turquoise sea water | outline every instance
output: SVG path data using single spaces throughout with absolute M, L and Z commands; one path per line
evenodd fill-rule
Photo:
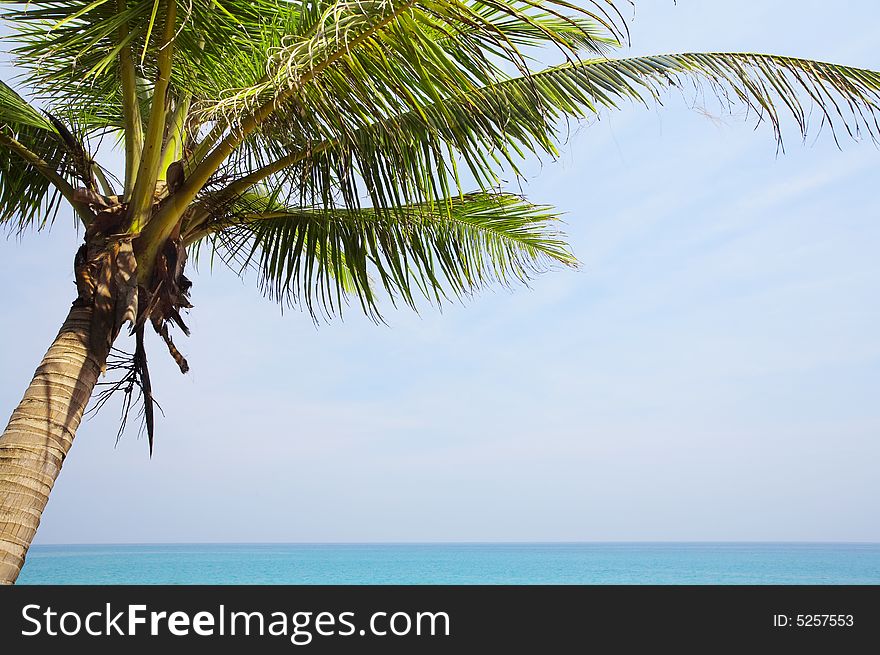
M 592 543 L 588 544 L 357 544 L 64 545 L 32 546 L 19 580 L 23 584 L 880 584 L 880 544 L 738 543 Z

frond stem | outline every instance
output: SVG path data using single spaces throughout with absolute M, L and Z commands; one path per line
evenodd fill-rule
M 133 61 L 130 42 L 121 47 L 119 54 L 121 77 L 125 150 L 125 168 L 124 197 L 129 198 L 134 186 L 141 157 L 143 142 L 143 126 L 136 86 L 136 74 Z M 118 39 L 121 44 L 130 38 L 129 24 L 125 22 L 118 28 Z M 120 13 L 126 9 L 126 0 L 117 0 L 117 6 Z
M 176 0 L 165 0 L 165 21 L 162 45 L 157 56 L 158 71 L 153 91 L 151 112 L 144 141 L 144 147 L 129 207 L 131 220 L 130 231 L 135 234 L 139 233 L 149 221 L 161 159 L 167 109 L 168 91 L 170 83 L 176 16 Z

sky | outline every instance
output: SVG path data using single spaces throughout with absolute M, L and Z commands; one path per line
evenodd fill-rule
M 377 326 L 350 311 L 342 321 L 316 327 L 305 313 L 282 310 L 257 292 L 255 281 L 203 266 L 194 277 L 191 339 L 177 339 L 193 370 L 182 377 L 156 338 L 149 342 L 155 393 L 163 408 L 153 459 L 134 429 L 116 443 L 118 404 L 83 423 L 48 505 L 35 543 L 726 540 L 733 541 L 879 541 L 880 381 L 880 232 L 879 151 L 871 142 L 834 144 L 827 132 L 804 144 L 790 131 L 784 155 L 778 155 L 769 126 L 757 128 L 742 115 L 707 115 L 673 94 L 658 108 L 627 106 L 590 124 L 573 125 L 559 160 L 529 163 L 522 187 L 532 201 L 558 206 L 581 269 L 544 274 L 527 288 L 489 291 L 439 312 L 387 311 L 388 326 Z M 706 50 L 774 52 L 880 69 L 876 32 L 880 9 L 870 0 L 847 2 L 744 1 L 644 0 L 632 18 L 632 54 Z M 51 231 L 0 241 L 3 311 L 0 315 L 0 415 L 9 416 L 74 299 L 72 260 L 79 238 L 63 216 Z

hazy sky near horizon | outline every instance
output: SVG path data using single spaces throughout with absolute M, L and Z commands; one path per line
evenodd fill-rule
M 566 213 L 566 231 L 583 266 L 579 271 L 552 271 L 525 288 L 488 292 L 441 312 L 387 312 L 388 326 L 376 326 L 350 311 L 344 320 L 316 327 L 305 314 L 281 310 L 221 267 L 195 275 L 190 339 L 177 339 L 193 370 L 183 378 L 156 338 L 150 342 L 154 388 L 166 415 L 159 418 L 154 457 L 133 429 L 115 444 L 117 405 L 84 422 L 48 505 L 36 543 L 119 542 L 701 540 L 880 540 L 880 438 L 880 258 L 879 150 L 868 142 L 835 146 L 827 132 L 803 146 L 791 131 L 784 155 L 777 156 L 772 133 L 739 115 L 706 117 L 675 94 L 660 108 L 629 107 L 572 130 L 560 161 L 529 165 L 523 189 L 533 201 L 554 204 Z M 827 2 L 639 1 L 632 25 L 633 53 L 710 50 L 769 51 L 880 69 L 876 32 L 880 9 L 874 1 Z M 73 299 L 72 259 L 79 239 L 63 216 L 51 232 L 0 242 L 4 308 L 0 318 L 0 414 L 8 418 Z

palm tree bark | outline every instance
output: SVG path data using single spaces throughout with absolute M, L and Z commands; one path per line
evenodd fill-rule
M 0 584 L 13 584 L 18 576 L 48 500 L 49 495 L 72 443 L 83 414 L 107 357 L 107 353 L 93 353 L 90 348 L 92 307 L 74 307 L 70 311 L 59 333 L 37 369 L 33 379 L 0 439 Z

